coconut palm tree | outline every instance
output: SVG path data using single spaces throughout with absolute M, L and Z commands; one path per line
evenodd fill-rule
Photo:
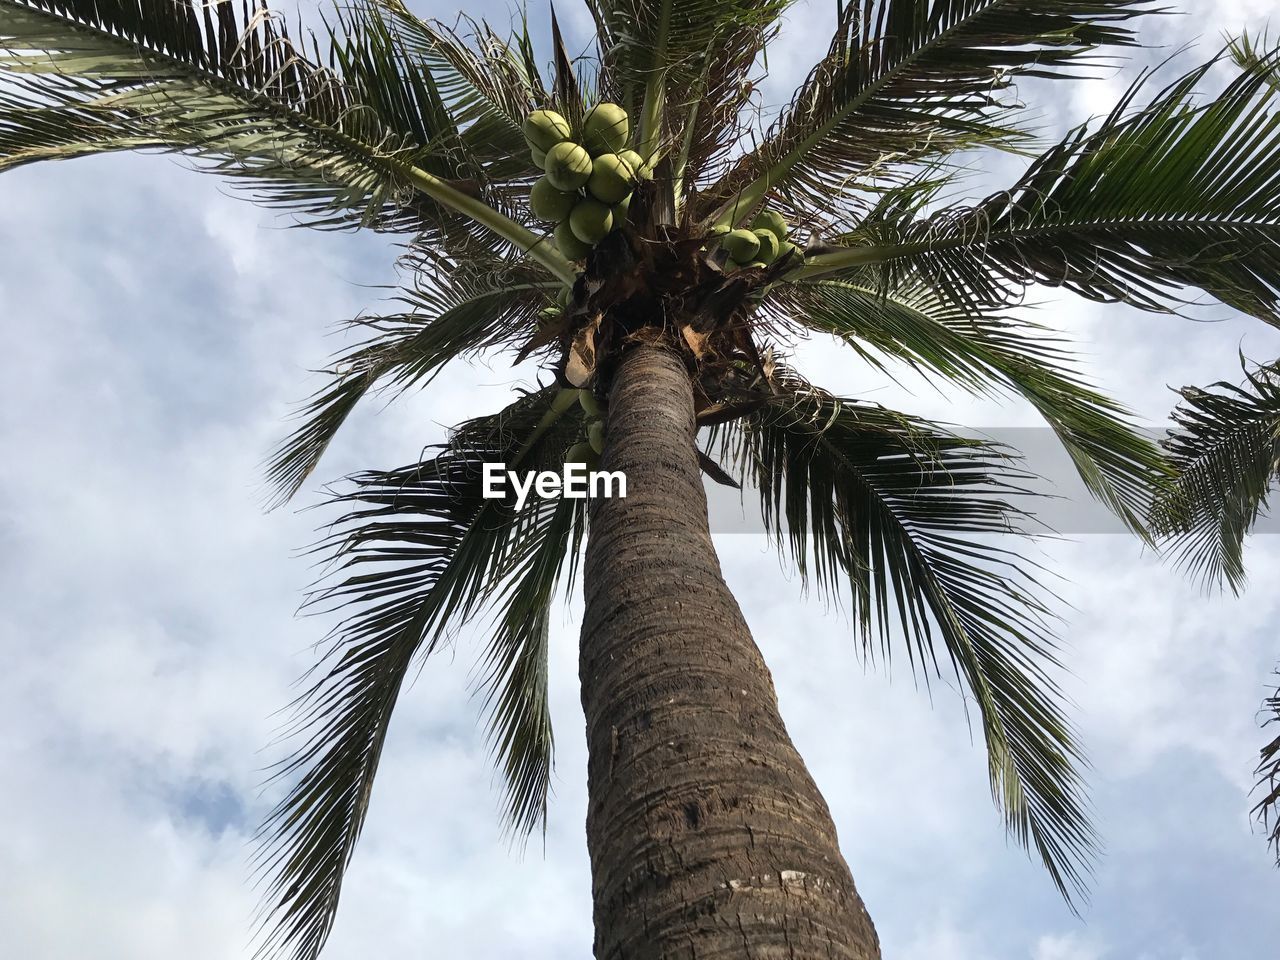
M 587 839 L 592 867 L 597 957 L 878 957 L 877 936 L 841 854 L 828 808 L 785 731 L 767 668 L 722 577 L 710 534 L 703 482 L 749 483 L 777 545 L 816 590 L 848 598 L 860 646 L 873 658 L 900 648 L 923 677 L 952 672 L 970 695 L 988 748 L 991 789 L 1012 836 L 1034 853 L 1068 899 L 1083 892 L 1093 846 L 1076 743 L 1057 688 L 1054 603 L 1004 534 L 1035 530 L 1014 450 L 808 383 L 784 353 L 797 336 L 815 333 L 851 348 L 850 361 L 905 364 L 958 390 L 1023 398 L 1053 427 L 1089 488 L 1140 536 L 1169 466 L 1122 408 L 1082 379 L 1062 338 L 1013 312 L 1027 287 L 1044 283 L 1095 300 L 1173 313 L 1189 287 L 1271 322 L 1280 322 L 1280 130 L 1265 68 L 1245 65 L 1217 96 L 1196 96 L 1212 63 L 1157 89 L 1145 75 L 1109 115 L 1048 145 L 1035 141 L 1012 93 L 1019 78 L 1059 82 L 1139 43 L 1133 28 L 1155 0 L 868 0 L 841 3 L 831 46 L 768 128 L 755 126 L 753 85 L 790 0 L 587 0 L 596 27 L 592 50 L 573 58 L 552 15 L 546 70 L 527 23 L 505 38 L 480 21 L 449 28 L 417 17 L 397 0 L 352 0 L 314 36 L 259 7 L 182 0 L 0 0 L 0 167 L 122 150 L 175 152 L 312 227 L 377 229 L 403 238 L 406 281 L 391 312 L 355 321 L 364 338 L 341 356 L 268 470 L 283 501 L 300 489 L 353 407 L 374 391 L 426 385 L 451 359 L 504 348 L 541 362 L 546 386 L 519 394 L 504 410 L 463 423 L 421 462 L 353 475 L 334 494 L 341 513 L 323 544 L 336 567 L 313 601 L 344 613 L 296 708 L 301 747 L 279 771 L 288 792 L 262 829 L 266 950 L 314 958 L 329 935 L 394 708 L 409 672 L 459 624 L 492 612 L 484 682 L 492 746 L 508 787 L 506 811 L 516 832 L 534 830 L 545 815 L 553 752 L 546 697 L 549 607 L 582 565 L 585 600 L 580 669 L 589 754 Z M 484 464 L 530 472 L 595 459 L 627 476 L 627 497 L 486 497 Z M 963 152 L 1021 153 L 1030 164 L 1008 189 L 966 204 L 956 201 Z M 551 234 L 530 208 L 563 222 Z

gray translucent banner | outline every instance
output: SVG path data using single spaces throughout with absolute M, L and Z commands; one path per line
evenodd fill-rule
M 1054 533 L 1068 536 L 1088 534 L 1123 534 L 1129 531 L 1111 511 L 1088 492 L 1073 462 L 1052 430 L 1040 427 L 1004 428 L 962 431 L 965 436 L 993 441 L 1021 454 L 1023 459 L 1014 465 L 1021 471 L 1032 475 L 1017 484 L 1027 495 L 999 495 L 1015 506 L 1036 518 L 1030 526 L 1031 532 Z M 741 492 L 704 478 L 709 504 L 711 531 L 716 534 L 765 532 L 756 490 L 745 487 Z M 1280 533 L 1280 518 L 1263 514 L 1255 529 L 1256 534 Z

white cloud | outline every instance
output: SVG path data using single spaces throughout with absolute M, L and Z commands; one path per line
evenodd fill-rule
M 1096 945 L 1076 934 L 1047 935 L 1040 938 L 1036 944 L 1032 960 L 1103 960 L 1104 951 Z

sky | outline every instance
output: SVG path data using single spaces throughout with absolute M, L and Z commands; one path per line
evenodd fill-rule
M 223 960 L 250 956 L 249 841 L 270 800 L 260 789 L 283 706 L 329 622 L 294 614 L 316 571 L 300 550 L 314 539 L 320 483 L 358 469 L 410 463 L 453 422 L 496 408 L 532 373 L 499 356 L 451 366 L 429 391 L 370 405 L 353 419 L 295 508 L 263 513 L 262 463 L 295 404 L 320 382 L 313 372 L 343 341 L 336 324 L 378 305 L 395 276 L 390 238 L 296 230 L 169 157 L 117 156 L 21 170 L 0 177 L 0 704 L 0 770 L 0 935 L 6 956 L 34 960 L 79 955 L 104 960 Z M 1258 708 L 1280 652 L 1280 542 L 1259 536 L 1248 551 L 1253 586 L 1240 598 L 1206 595 L 1124 535 L 1082 535 L 1038 548 L 1059 577 L 1073 715 L 1090 756 L 1093 811 L 1105 844 L 1090 905 L 1074 918 L 1038 866 L 1005 837 L 986 788 L 985 761 L 952 683 L 918 687 L 902 663 L 889 670 L 861 663 L 845 613 L 806 596 L 760 535 L 720 536 L 723 568 L 774 673 L 784 719 L 830 805 L 853 873 L 892 960 L 1201 960 L 1273 956 L 1280 939 L 1280 875 L 1248 813 Z M 547 835 L 513 851 L 498 819 L 500 799 L 471 688 L 484 625 L 463 630 L 454 648 L 429 663 L 400 704 L 327 958 L 449 956 L 472 959 L 587 960 L 591 953 L 590 888 L 584 839 L 585 753 L 577 683 L 578 592 L 555 613 L 551 693 L 559 753 Z M 1037 317 L 1079 338 L 1089 374 L 1154 428 L 1163 425 L 1177 385 L 1238 378 L 1238 353 L 1266 361 L 1280 354 L 1278 335 L 1220 308 L 1202 323 L 1109 308 L 1041 290 Z M 1219 31 L 1261 23 L 1271 0 L 1174 0 L 1185 15 L 1147 24 L 1146 37 L 1162 48 L 1090 83 L 1024 90 L 1048 130 L 1106 111 L 1143 59 L 1158 58 L 1207 33 L 1192 57 L 1215 49 Z M 981 429 L 1034 425 L 1030 411 L 887 381 L 820 343 L 800 344 L 797 361 L 811 379 L 833 390 Z M 825 45 L 832 4 L 817 0 L 790 13 L 764 88 L 765 105 L 779 105 Z M 416 2 L 418 13 L 452 18 L 452 4 Z M 999 184 L 1008 164 L 983 171 L 979 181 Z M 586 20 L 566 2 L 561 11 L 580 32 Z M 471 5 L 506 22 L 506 5 Z

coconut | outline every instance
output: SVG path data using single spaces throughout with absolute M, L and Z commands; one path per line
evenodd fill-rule
M 572 132 L 568 121 L 560 114 L 550 110 L 536 110 L 530 114 L 523 124 L 523 130 L 526 141 L 531 148 L 548 153 L 553 146 L 569 139 Z
M 744 269 L 757 269 L 764 270 L 769 265 L 762 261 L 753 261 L 744 265 Z
M 728 224 L 718 223 L 707 229 L 707 236 L 713 238 L 720 238 L 731 232 L 731 228 Z
M 588 440 L 592 448 L 597 455 L 603 453 L 604 439 L 604 422 L 597 420 L 589 425 L 588 432 Z
M 567 450 L 564 457 L 566 463 L 581 463 L 593 468 L 598 461 L 598 456 L 589 442 L 583 441 L 574 445 Z
M 544 169 L 546 161 L 546 152 L 536 148 L 531 148 L 530 151 L 531 158 L 535 166 L 540 169 Z
M 593 170 L 587 185 L 588 190 L 593 197 L 607 204 L 616 204 L 629 197 L 634 188 L 634 173 L 627 163 L 616 154 L 606 153 L 598 156 L 593 160 Z
M 631 168 L 635 180 L 653 180 L 653 169 L 645 163 L 643 158 L 636 150 L 626 149 L 617 154 L 621 160 Z
M 579 196 L 575 193 L 559 190 L 544 176 L 533 185 L 530 193 L 529 206 L 534 215 L 544 220 L 558 222 L 568 217 Z
M 579 398 L 579 403 L 583 410 L 589 417 L 598 418 L 602 416 L 602 408 L 591 391 L 585 389 L 580 391 Z
M 779 253 L 775 259 L 782 259 L 792 255 L 797 260 L 803 260 L 803 251 L 795 244 L 789 241 L 784 241 L 780 246 Z
M 555 300 L 564 307 L 568 307 L 572 298 L 572 288 L 569 286 L 562 286 L 558 292 Z
M 567 221 L 570 225 L 574 235 L 581 241 L 589 245 L 594 245 L 604 238 L 612 229 L 613 217 L 611 208 L 595 199 L 585 198 L 576 203 Z
M 578 400 L 579 390 L 572 388 L 561 388 L 553 399 L 551 405 L 551 409 L 557 414 L 563 414 L 569 410 Z
M 547 178 L 555 189 L 566 191 L 575 191 L 586 184 L 592 172 L 592 158 L 583 147 L 570 141 L 565 141 L 555 145 L 548 151 L 544 167 Z
M 785 219 L 778 212 L 766 209 L 760 212 L 753 222 L 752 227 L 757 233 L 762 230 L 770 231 L 780 242 L 786 240 L 789 234 L 789 229 Z
M 609 103 L 601 103 L 590 109 L 583 119 L 583 139 L 585 147 L 594 155 L 609 153 L 617 153 L 625 147 L 630 137 L 630 123 L 625 109 L 617 104 Z
M 584 259 L 591 249 L 590 245 L 579 240 L 572 230 L 568 218 L 556 226 L 554 233 L 555 243 L 560 252 L 569 260 L 574 261 Z
M 781 240 L 769 229 L 757 229 L 753 231 L 761 243 L 756 258 L 765 263 L 771 263 L 776 259 L 781 247 Z
M 741 263 L 745 263 L 754 259 L 760 247 L 760 239 L 751 230 L 739 229 L 727 233 L 722 240 L 722 245 L 731 258 Z

